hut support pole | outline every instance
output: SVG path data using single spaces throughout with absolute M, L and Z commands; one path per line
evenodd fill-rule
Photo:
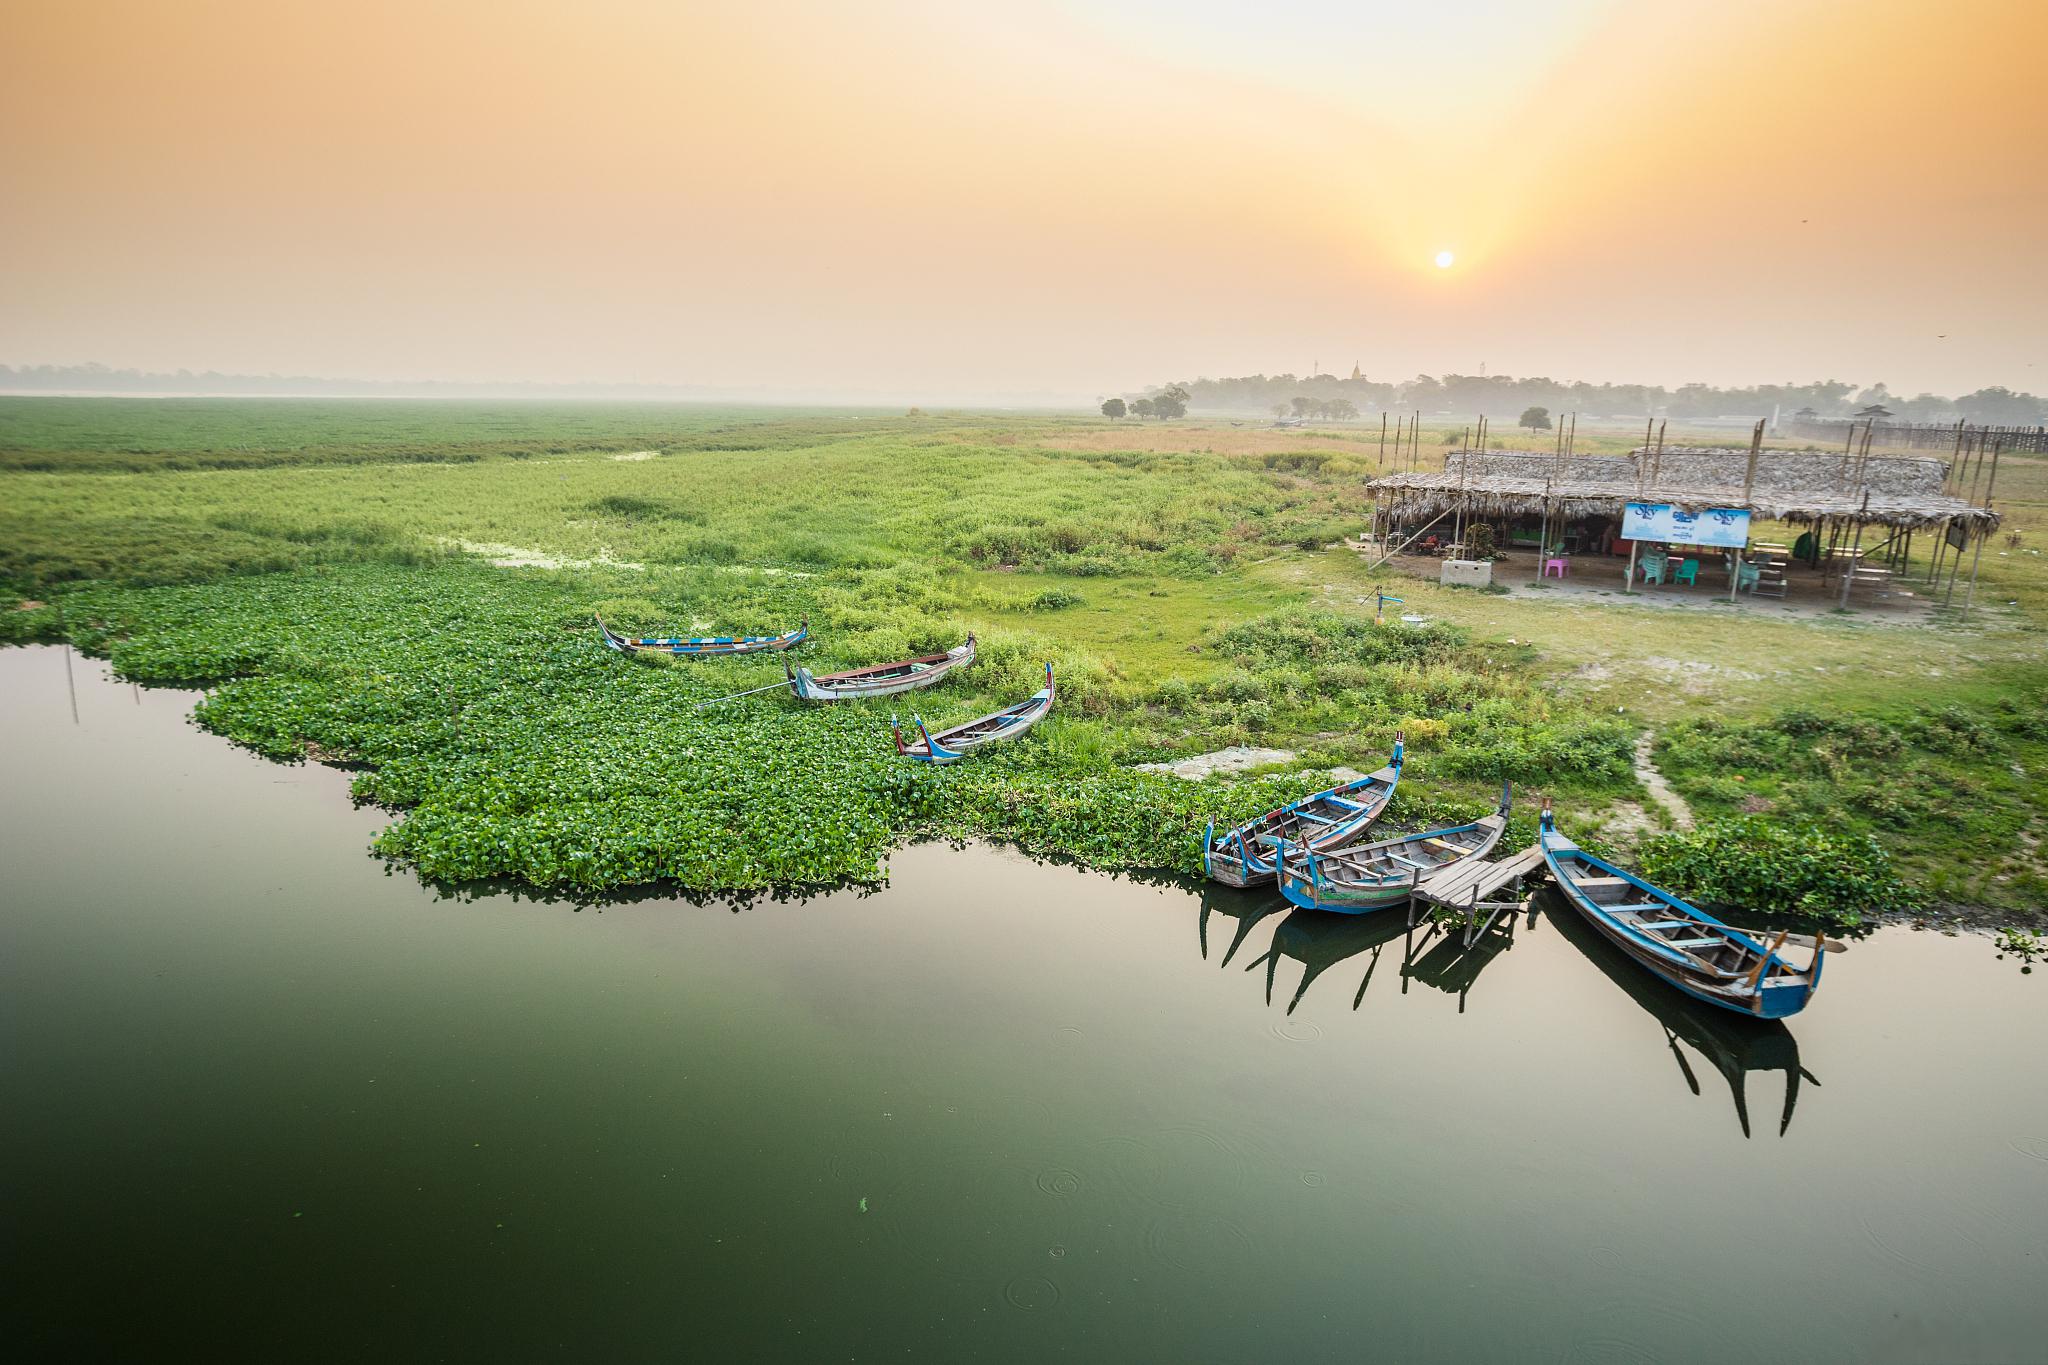
M 1626 573 L 1624 589 L 1625 594 L 1634 594 L 1634 577 L 1638 547 L 1638 541 L 1630 540 L 1630 546 L 1629 559 Z
M 1967 589 L 1960 619 L 1966 620 L 1973 600 L 1984 543 L 1990 536 L 1990 532 L 1986 531 L 1979 536 L 1976 550 L 1973 557 L 1972 576 Z
M 1754 514 L 1751 508 L 1755 473 L 1759 457 L 1765 423 L 1761 418 L 1755 426 L 1746 465 L 1743 494 L 1744 508 Z M 1731 605 L 1739 605 L 1739 592 L 1748 545 L 1746 539 L 1744 545 L 1737 548 L 1733 560 L 1733 571 L 1729 587 L 1729 600 Z M 1660 458 L 1664 432 L 1660 427 L 1659 438 Z
M 1451 513 L 1451 509 L 1446 509 L 1407 538 L 1399 545 L 1389 549 L 1368 568 L 1376 569 L 1382 566 L 1391 558 L 1426 533 Z
M 1855 580 L 1855 575 L 1864 523 L 1859 520 L 1856 524 L 1854 542 L 1847 557 L 1843 560 L 1840 606 L 1846 610 L 1851 587 Z
M 1972 604 L 1984 544 L 1992 533 L 1987 524 L 1979 538 L 1976 551 L 1973 557 L 1972 576 L 1965 598 L 1960 619 L 1966 620 Z M 1990 510 L 2002 441 L 1995 441 L 1992 448 L 1991 465 L 1985 491 L 1985 510 Z

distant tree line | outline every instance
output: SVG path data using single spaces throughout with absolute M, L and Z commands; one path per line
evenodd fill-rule
M 1336 376 L 1279 374 L 1189 381 L 1170 386 L 1193 409 L 1282 414 L 1344 421 L 1363 412 L 1394 409 L 1465 416 L 1479 414 L 1506 419 L 1539 407 L 1546 413 L 1577 412 L 1592 417 L 1645 417 L 1696 418 L 1769 416 L 1775 407 L 1787 420 L 1805 408 L 1820 417 L 1846 417 L 1875 404 L 1900 422 L 1966 421 L 1994 425 L 2048 424 L 2048 400 L 2000 386 L 1986 387 L 1953 399 L 1928 393 L 1902 398 L 1881 382 L 1867 387 L 1835 380 L 1727 388 L 1695 383 L 1677 387 L 1472 375 L 1419 376 L 1398 382 Z M 1349 404 L 1349 414 L 1314 407 L 1318 404 Z

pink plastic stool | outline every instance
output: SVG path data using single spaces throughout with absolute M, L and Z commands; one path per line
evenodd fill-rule
M 1562 558 L 1549 558 L 1544 563 L 1538 577 L 1549 576 L 1553 570 L 1558 578 L 1562 579 L 1568 574 L 1569 566 L 1569 561 Z

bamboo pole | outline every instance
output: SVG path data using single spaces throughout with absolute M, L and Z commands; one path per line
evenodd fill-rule
M 1759 418 L 1754 430 L 1746 467 L 1743 495 L 1744 509 L 1754 516 L 1751 504 L 1755 472 L 1759 456 L 1765 422 Z M 1747 535 L 1744 545 L 1737 548 L 1733 560 L 1733 569 L 1729 590 L 1730 605 L 1739 605 L 1739 592 L 1748 544 Z M 1662 443 L 1662 432 L 1660 431 L 1660 451 Z
M 1984 545 L 1992 532 L 1987 527 L 1980 536 L 1973 560 L 1971 579 L 1965 598 L 1960 619 L 1966 620 L 1972 604 Z M 1988 512 L 1991 507 L 1998 462 L 2002 441 L 1994 441 L 1992 447 L 1992 462 L 1989 478 L 1986 486 L 1984 507 Z
M 1843 567 L 1840 606 L 1846 610 L 1851 589 L 1859 561 L 1858 554 L 1865 523 L 1860 519 L 1856 523 L 1854 542 Z M 1862 511 L 1867 512 L 1869 494 L 1866 487 Z
M 1387 422 L 1388 414 L 1383 410 L 1382 430 L 1380 434 L 1379 447 L 1379 457 L 1378 462 L 1380 467 L 1384 469 L 1386 452 Z

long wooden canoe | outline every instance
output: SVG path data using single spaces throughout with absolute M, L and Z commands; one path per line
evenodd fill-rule
M 1689 995 L 1725 1009 L 1765 1019 L 1781 1019 L 1802 1010 L 1817 989 L 1823 968 L 1825 940 L 1815 947 L 1812 961 L 1803 972 L 1777 955 L 1790 935 L 1781 931 L 1768 946 L 1627 871 L 1587 853 L 1556 829 L 1547 800 L 1541 818 L 1539 841 L 1550 870 L 1564 896 L 1589 924 L 1639 965 Z
M 1369 843 L 1298 849 L 1291 845 L 1279 850 L 1279 889 L 1289 901 L 1305 908 L 1355 915 L 1405 903 L 1428 880 L 1490 855 L 1502 837 L 1512 805 L 1512 787 L 1504 787 L 1498 810 L 1477 821 L 1418 832 Z
M 1746 1083 L 1751 1072 L 1784 1072 L 1783 1100 L 1777 1131 L 1781 1136 L 1788 1130 L 1798 1100 L 1801 1081 L 1814 1079 L 1801 1063 L 1797 1040 L 1782 1020 L 1758 1020 L 1709 1006 L 1669 987 L 1641 968 L 1575 910 L 1553 904 L 1543 912 L 1564 940 L 1576 948 L 1656 1023 L 1687 1087 L 1695 1094 L 1703 1094 L 1702 1081 L 1679 1044 L 1687 1044 L 1724 1076 L 1744 1137 L 1752 1135 Z
M 792 694 L 805 701 L 824 703 L 894 694 L 930 686 L 953 671 L 972 665 L 976 648 L 976 638 L 971 632 L 963 644 L 945 652 L 828 675 L 814 675 L 806 668 L 784 664 Z
M 1044 665 L 1045 686 L 1027 700 L 961 725 L 933 734 L 918 715 L 913 719 L 921 738 L 906 742 L 896 717 L 892 715 L 891 724 L 898 752 L 918 760 L 939 764 L 953 763 L 983 745 L 1020 736 L 1034 726 L 1049 713 L 1056 696 L 1052 664 Z
M 1218 835 L 1212 821 L 1204 834 L 1204 874 L 1227 885 L 1243 887 L 1273 880 L 1276 867 L 1274 849 L 1283 842 L 1298 848 L 1316 848 L 1344 843 L 1362 833 L 1383 813 L 1398 784 L 1404 753 L 1403 738 L 1397 734 L 1389 764 L 1364 778 L 1317 793 Z
M 786 650 L 808 638 L 807 617 L 796 630 L 773 636 L 709 637 L 628 637 L 612 632 L 599 617 L 597 622 L 607 646 L 620 653 L 657 652 L 682 657 L 706 657 Z

